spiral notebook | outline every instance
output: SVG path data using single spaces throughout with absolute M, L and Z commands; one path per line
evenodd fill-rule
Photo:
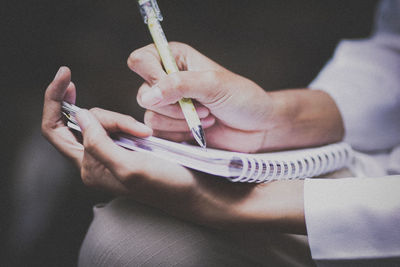
M 250 154 L 213 149 L 208 148 L 205 150 L 197 146 L 169 141 L 155 137 L 142 138 L 122 134 L 113 136 L 112 137 L 115 143 L 125 148 L 139 152 L 150 153 L 157 157 L 174 162 L 189 168 L 214 175 L 228 178 L 232 182 L 248 182 L 257 183 L 268 182 L 276 180 L 293 179 L 301 179 L 318 176 L 338 170 L 350 165 L 354 157 L 353 151 L 349 145 L 342 142 L 319 147 L 267 153 Z M 80 109 L 76 106 L 65 102 L 63 104 L 63 113 L 68 120 L 68 126 L 74 130 L 81 131 L 75 119 L 75 113 Z

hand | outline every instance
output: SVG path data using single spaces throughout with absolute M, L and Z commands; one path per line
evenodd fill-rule
M 176 141 L 191 140 L 191 134 L 177 102 L 182 97 L 193 98 L 196 102 L 196 108 L 205 130 L 207 142 L 210 147 L 247 152 L 282 149 L 310 146 L 333 142 L 341 139 L 343 135 L 343 127 L 340 114 L 333 100 L 325 92 L 306 90 L 289 90 L 271 93 L 267 93 L 255 83 L 245 78 L 231 72 L 212 61 L 187 45 L 179 43 L 169 43 L 179 68 L 183 71 L 167 75 L 161 65 L 159 56 L 153 44 L 132 52 L 128 60 L 128 66 L 145 80 L 138 93 L 137 98 L 138 103 L 147 110 L 145 114 L 145 123 L 153 129 L 155 135 Z
M 148 154 L 129 151 L 122 148 L 113 143 L 107 132 L 123 132 L 134 135 L 145 136 L 151 134 L 151 130 L 128 116 L 100 109 L 82 110 L 77 114 L 77 120 L 82 130 L 83 140 L 83 145 L 78 142 L 70 131 L 63 123 L 61 113 L 61 100 L 75 102 L 75 87 L 70 81 L 70 70 L 62 67 L 46 91 L 43 114 L 42 131 L 44 136 L 61 152 L 76 163 L 81 172 L 84 183 L 93 187 L 102 188 L 117 194 L 127 194 L 139 202 L 156 207 L 178 217 L 208 226 L 226 229 L 246 228 L 251 227 L 255 229 L 278 229 L 282 231 L 296 233 L 304 233 L 305 229 L 303 205 L 303 188 L 302 181 L 294 181 L 276 182 L 268 184 L 237 184 L 228 182 L 221 178 L 213 177 L 191 171 L 183 167 L 154 157 Z
M 105 111 L 99 111 L 97 118 L 86 110 L 82 110 L 77 115 L 77 120 L 82 130 L 85 153 L 90 159 L 82 167 L 82 177 L 94 182 L 99 181 L 102 186 L 107 185 L 104 180 L 115 179 L 121 183 L 130 197 L 142 203 L 161 209 L 170 214 L 200 224 L 225 230 L 242 229 L 269 230 L 271 229 L 295 233 L 305 233 L 305 227 L 303 205 L 303 181 L 286 181 L 267 184 L 242 184 L 229 182 L 219 177 L 215 177 L 192 171 L 179 165 L 165 161 L 144 153 L 138 153 L 126 150 L 113 143 L 97 119 L 103 120 L 107 117 Z M 107 170 L 102 178 L 103 169 Z M 118 116 L 113 118 L 119 120 Z
M 61 67 L 57 73 L 54 79 L 48 87 L 45 94 L 42 122 L 42 133 L 44 137 L 64 155 L 75 163 L 75 164 L 81 171 L 84 178 L 84 182 L 93 186 L 102 187 L 115 193 L 126 193 L 127 191 L 121 183 L 115 179 L 107 169 L 96 161 L 84 148 L 82 144 L 78 142 L 75 136 L 65 124 L 61 110 L 62 101 L 66 101 L 70 103 L 74 104 L 76 99 L 76 90 L 75 86 L 71 80 L 71 71 L 66 67 Z M 90 111 L 101 120 L 104 126 L 111 132 L 124 132 L 135 135 L 144 137 L 149 135 L 153 132 L 149 128 L 128 116 L 95 108 Z M 95 180 L 91 177 L 97 177 Z M 86 175 L 90 172 L 90 176 Z
M 161 65 L 159 56 L 153 45 L 147 46 L 132 53 L 128 60 L 129 67 L 144 78 L 145 82 L 139 90 L 137 98 L 139 104 L 148 109 L 145 114 L 145 123 L 153 128 L 155 135 L 181 142 L 192 138 L 190 132 L 177 101 L 183 97 L 188 97 L 196 100 L 196 108 L 206 133 L 208 146 L 232 150 L 249 151 L 255 151 L 260 148 L 264 138 L 265 126 L 272 111 L 271 98 L 255 83 L 231 72 L 215 63 L 187 45 L 176 43 L 171 43 L 171 49 L 176 57 L 177 63 L 182 72 L 166 75 Z

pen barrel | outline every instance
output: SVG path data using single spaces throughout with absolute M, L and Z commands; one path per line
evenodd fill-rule
M 187 123 L 189 127 L 189 129 L 197 128 L 201 123 L 196 111 L 193 103 L 191 99 L 189 98 L 181 98 L 183 99 L 179 100 L 179 104 L 183 113 Z
M 153 9 L 146 9 L 148 27 L 160 57 L 165 70 L 169 74 L 179 72 L 174 56 L 173 56 L 169 46 L 165 35 Z M 203 129 L 199 118 L 192 101 L 190 98 L 182 98 L 179 102 L 180 106 L 190 130 L 198 143 L 204 148 L 206 147 L 206 143 Z
M 163 31 L 160 23 L 155 16 L 149 16 L 148 23 L 148 27 L 155 45 L 160 56 L 162 63 L 167 74 L 178 72 L 179 70 L 177 66 L 176 62 L 169 47 L 168 42 L 165 35 Z
M 165 35 L 163 31 L 160 23 L 153 13 L 148 15 L 148 27 L 160 57 L 165 70 L 169 74 L 174 73 L 179 71 L 174 57 L 169 47 L 168 42 Z M 182 98 L 179 103 L 188 125 L 190 129 L 197 128 L 201 123 L 194 106 L 192 100 L 189 98 Z

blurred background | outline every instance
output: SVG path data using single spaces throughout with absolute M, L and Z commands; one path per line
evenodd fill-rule
M 92 217 L 92 206 L 96 203 L 108 201 L 112 196 L 85 187 L 80 181 L 79 172 L 41 137 L 40 130 L 41 112 L 44 92 L 60 65 L 71 67 L 73 80 L 77 87 L 77 104 L 88 108 L 96 106 L 132 115 L 141 121 L 144 111 L 135 103 L 136 92 L 142 80 L 125 66 L 127 58 L 132 51 L 151 42 L 150 36 L 141 18 L 135 0 L 111 1 L 78 0 L 60 1 L 56 0 L 14 1 L 7 0 L 2 2 L 0 17 L 1 62 L 0 66 L 1 104 L 0 120 L 1 128 L 0 226 L 1 266 L 75 266 L 80 244 Z M 164 16 L 163 28 L 169 40 L 185 42 L 229 69 L 251 79 L 267 90 L 304 87 L 312 80 L 330 57 L 339 39 L 367 37 L 370 32 L 376 0 L 330 1 L 283 0 L 279 1 L 255 0 L 251 1 L 221 0 L 184 1 L 180 0 L 158 0 L 159 5 Z

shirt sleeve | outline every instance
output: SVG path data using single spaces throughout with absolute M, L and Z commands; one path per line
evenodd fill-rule
M 318 89 L 327 92 L 335 101 L 341 113 L 345 128 L 345 141 L 351 144 L 353 148 L 363 151 L 389 151 L 400 145 L 400 0 L 386 0 L 379 3 L 374 33 L 370 38 L 358 40 L 345 40 L 340 42 L 333 57 L 310 85 L 310 89 Z M 318 179 L 306 179 L 304 186 L 304 199 L 306 224 L 312 256 L 319 266 L 366 266 L 400 266 L 400 176 L 392 175 L 378 178 Z M 399 166 L 399 162 L 395 162 L 394 166 Z
M 313 258 L 319 266 L 334 266 L 335 261 L 340 267 L 345 262 L 352 262 L 379 258 L 391 263 L 395 262 L 400 264 L 400 175 L 377 178 L 312 179 L 306 179 L 304 186 L 305 216 L 309 242 Z
M 318 89 L 327 92 L 335 101 L 341 113 L 345 128 L 345 141 L 351 144 L 355 149 L 363 151 L 372 151 L 390 149 L 400 143 L 400 19 L 400 1 L 396 0 L 381 1 L 376 16 L 375 31 L 371 38 L 355 40 L 344 40 L 340 42 L 336 49 L 333 57 L 309 86 L 312 89 Z

